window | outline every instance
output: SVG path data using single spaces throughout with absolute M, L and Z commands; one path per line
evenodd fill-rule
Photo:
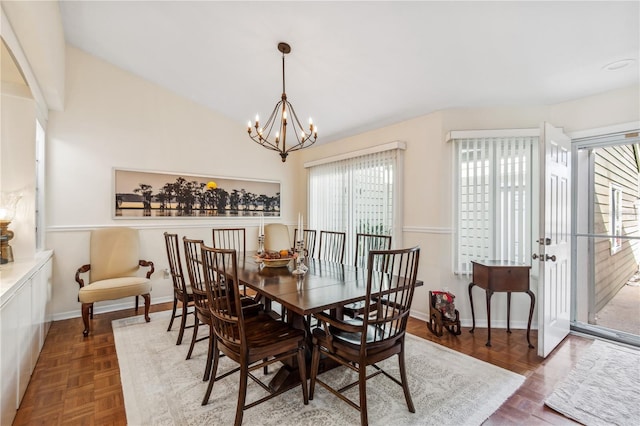
M 455 273 L 470 275 L 472 271 L 471 260 L 507 260 L 517 262 L 528 262 L 530 254 L 532 210 L 532 152 L 538 138 L 534 136 L 516 136 L 512 137 L 491 137 L 455 138 L 456 164 L 456 216 Z
M 402 203 L 399 198 L 402 193 L 401 180 L 402 150 L 405 144 L 393 143 L 382 147 L 375 152 L 352 156 L 330 159 L 305 165 L 309 170 L 309 227 L 317 230 L 342 231 L 347 233 L 345 249 L 345 263 L 350 264 L 354 262 L 355 238 L 356 233 L 366 233 L 391 235 L 393 246 L 401 246 L 401 209 Z
M 622 247 L 622 239 L 621 237 L 623 232 L 622 223 L 622 190 L 619 186 L 611 184 L 610 187 L 610 218 L 611 222 L 610 231 L 610 235 L 612 235 L 611 242 L 611 255 L 617 253 Z

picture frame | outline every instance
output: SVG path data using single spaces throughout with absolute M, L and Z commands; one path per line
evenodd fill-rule
M 231 218 L 265 216 L 272 217 L 280 217 L 280 182 L 276 181 L 238 178 L 175 172 L 165 172 L 118 168 L 113 168 L 113 210 L 112 215 L 114 219 L 174 218 Z

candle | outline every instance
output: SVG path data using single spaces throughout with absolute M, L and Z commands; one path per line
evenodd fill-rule
M 301 213 L 299 213 L 298 220 L 298 241 L 302 241 L 303 239 L 303 230 L 302 221 L 302 217 Z
M 259 227 L 259 234 L 260 236 L 264 235 L 264 217 L 262 212 L 260 216 Z

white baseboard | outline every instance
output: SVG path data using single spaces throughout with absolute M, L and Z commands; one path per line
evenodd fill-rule
M 134 298 L 128 298 L 127 302 L 112 304 L 102 306 L 94 305 L 94 314 L 98 314 L 102 313 L 111 312 L 127 309 L 135 308 L 135 302 Z M 58 313 L 53 315 L 53 321 L 57 321 L 81 317 L 80 305 L 77 310 Z M 164 296 L 166 297 L 151 298 L 151 304 L 154 305 L 173 301 L 173 296 Z M 141 297 L 140 302 L 140 306 L 142 309 L 144 305 L 144 301 Z

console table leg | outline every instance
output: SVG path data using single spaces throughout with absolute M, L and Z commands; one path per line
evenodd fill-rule
M 473 300 L 472 293 L 472 289 L 475 284 L 473 282 L 469 284 L 468 289 L 469 297 L 471 306 L 472 320 L 472 328 L 468 331 L 473 334 L 475 327 L 475 318 Z
M 493 292 L 489 290 L 486 290 L 486 294 L 487 316 L 487 331 L 488 333 L 486 346 L 491 348 L 491 305 L 490 303 Z
M 510 314 L 511 296 L 511 292 L 507 292 L 507 333 L 511 334 L 510 325 Z
M 529 294 L 529 295 L 531 299 L 529 317 L 528 321 L 527 334 L 527 340 L 529 348 L 534 348 L 530 341 L 530 332 L 532 319 L 534 308 L 535 300 L 535 296 L 531 290 L 529 290 L 525 293 Z

